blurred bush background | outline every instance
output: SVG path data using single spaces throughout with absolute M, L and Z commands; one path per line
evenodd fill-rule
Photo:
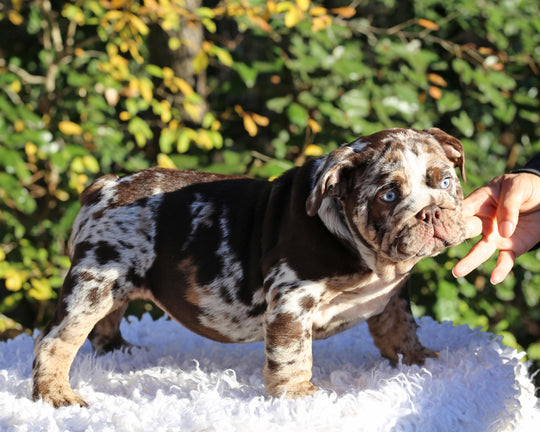
M 319 156 L 356 137 L 390 127 L 439 127 L 461 139 L 466 149 L 467 194 L 495 176 L 524 164 L 540 147 L 539 73 L 540 63 L 540 3 L 536 0 L 497 1 L 383 0 L 376 1 L 168 0 L 5 0 L 0 3 L 0 335 L 42 327 L 51 316 L 68 264 L 66 246 L 72 222 L 79 208 L 78 195 L 93 180 L 104 173 L 127 173 L 155 165 L 271 178 L 310 157 Z M 465 279 L 453 279 L 450 270 L 474 243 L 469 242 L 418 264 L 411 283 L 415 313 L 484 329 L 504 336 L 506 344 L 526 351 L 537 369 L 540 364 L 540 260 L 535 251 L 521 257 L 509 279 L 494 287 L 488 280 L 495 261 L 490 261 Z M 149 304 L 138 304 L 131 313 L 153 309 Z

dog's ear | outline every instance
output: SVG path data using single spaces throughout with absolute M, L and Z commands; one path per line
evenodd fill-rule
M 343 146 L 330 153 L 325 159 L 324 164 L 318 175 L 313 189 L 306 201 L 306 211 L 309 216 L 314 216 L 318 212 L 323 200 L 326 196 L 343 197 L 347 188 L 348 178 L 347 173 L 351 171 L 355 166 L 354 161 L 355 152 L 351 147 Z
M 429 128 L 423 130 L 433 136 L 439 143 L 443 149 L 448 159 L 453 162 L 455 167 L 459 167 L 463 180 L 466 184 L 465 159 L 463 144 L 456 138 L 450 135 L 438 128 Z

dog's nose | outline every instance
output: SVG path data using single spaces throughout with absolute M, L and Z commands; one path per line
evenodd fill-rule
M 437 225 L 440 221 L 441 217 L 441 209 L 436 205 L 429 205 L 421 210 L 421 211 L 417 213 L 416 218 L 423 222 L 427 224 L 433 225 Z

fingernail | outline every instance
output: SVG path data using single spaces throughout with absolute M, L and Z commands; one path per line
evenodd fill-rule
M 514 225 L 512 222 L 506 221 L 501 224 L 499 228 L 499 232 L 502 237 L 509 238 L 512 234 L 514 230 Z
M 452 270 L 452 275 L 456 278 L 462 277 L 467 274 L 467 273 L 466 269 L 462 268 L 464 266 L 458 266 L 461 268 L 457 269 L 456 270 L 457 264 Z M 459 271 L 460 270 L 462 271 Z

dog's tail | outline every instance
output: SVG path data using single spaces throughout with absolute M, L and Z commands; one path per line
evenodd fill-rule
M 114 196 L 113 192 L 114 188 L 105 186 L 113 186 L 120 177 L 112 174 L 108 174 L 97 179 L 81 193 L 80 198 L 81 208 L 73 224 L 72 231 L 67 247 L 67 252 L 72 260 L 73 258 L 73 246 L 76 242 L 76 239 L 80 232 L 81 228 L 86 220 L 93 218 L 99 213 L 103 211 L 103 207 L 106 206 L 112 196 Z
M 101 192 L 104 186 L 112 182 L 116 182 L 119 178 L 117 175 L 112 174 L 108 174 L 97 179 L 81 193 L 80 198 L 79 198 L 82 206 L 89 206 L 96 203 L 100 200 L 101 196 Z

